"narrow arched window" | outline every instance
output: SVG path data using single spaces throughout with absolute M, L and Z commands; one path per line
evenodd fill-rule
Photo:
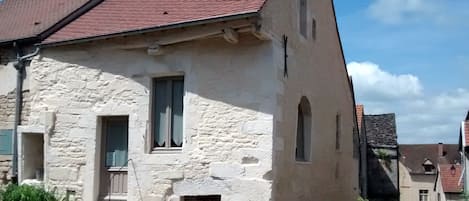
M 307 4 L 307 0 L 299 0 L 299 30 L 302 36 L 306 38 L 307 38 Z
M 297 124 L 296 145 L 296 151 L 295 156 L 297 161 L 311 161 L 311 123 L 311 110 L 309 101 L 306 97 L 302 97 L 298 106 Z

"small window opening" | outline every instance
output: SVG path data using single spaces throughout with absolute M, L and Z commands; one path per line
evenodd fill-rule
M 312 39 L 315 40 L 316 40 L 317 34 L 317 25 L 316 20 L 314 17 L 312 20 Z
M 336 124 L 336 132 L 335 137 L 336 135 L 336 141 L 335 146 L 336 150 L 340 150 L 341 145 L 340 141 L 341 135 L 341 118 L 340 114 L 336 114 L 335 122 Z
M 299 23 L 300 31 L 301 35 L 303 35 L 306 39 L 307 35 L 307 0 L 299 0 Z
M 428 190 L 419 190 L 419 201 L 428 201 Z
M 298 106 L 297 127 L 296 144 L 296 148 L 295 157 L 297 161 L 310 161 L 311 155 L 311 113 L 310 104 L 306 97 L 302 97 L 299 105 Z

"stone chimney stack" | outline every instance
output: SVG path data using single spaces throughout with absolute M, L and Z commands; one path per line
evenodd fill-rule
M 439 157 L 443 157 L 444 156 L 443 143 L 439 142 L 441 143 L 438 143 L 438 153 Z

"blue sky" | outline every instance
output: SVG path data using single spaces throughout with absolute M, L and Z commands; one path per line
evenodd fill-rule
M 400 143 L 458 143 L 459 125 L 469 108 L 469 1 L 465 0 L 361 0 L 357 1 L 343 0 L 335 0 L 336 11 L 338 23 L 349 73 L 353 78 L 357 98 L 357 102 L 365 105 L 365 113 L 369 114 L 390 113 L 396 113 L 398 138 Z

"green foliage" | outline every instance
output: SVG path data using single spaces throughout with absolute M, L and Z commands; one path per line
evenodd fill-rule
M 379 159 L 384 160 L 390 160 L 390 157 L 388 153 L 387 153 L 383 150 L 379 149 L 378 151 L 377 149 L 377 154 Z
M 21 185 L 19 186 L 17 185 L 12 184 L 7 186 L 4 190 L 0 191 L 0 200 L 3 201 L 58 201 L 58 200 L 54 195 L 52 192 L 49 192 L 44 189 L 32 186 L 26 185 Z
M 360 196 L 357 198 L 357 201 L 370 201 L 367 199 L 365 199 Z

